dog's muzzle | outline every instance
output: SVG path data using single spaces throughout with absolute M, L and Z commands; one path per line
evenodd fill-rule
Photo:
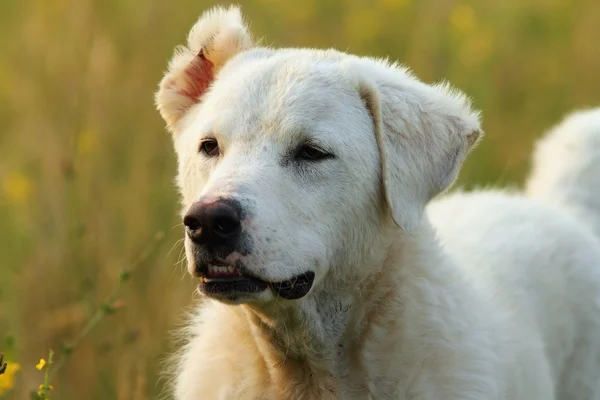
M 270 282 L 251 274 L 241 261 L 237 261 L 232 264 L 224 261 L 229 254 L 240 251 L 246 241 L 242 238 L 242 210 L 240 205 L 236 200 L 220 198 L 216 200 L 208 201 L 204 200 L 196 202 L 190 207 L 183 220 L 188 238 L 205 254 L 195 260 L 194 274 L 200 278 L 199 291 L 209 296 L 231 300 L 246 295 L 259 293 L 270 287 L 279 297 L 292 300 L 301 298 L 308 294 L 314 281 L 315 276 L 314 272 L 309 271 L 280 282 Z
M 217 298 L 225 298 L 229 300 L 245 295 L 256 293 L 260 293 L 270 287 L 279 297 L 290 300 L 298 299 L 307 295 L 311 288 L 314 281 L 315 275 L 311 270 L 287 280 L 278 282 L 269 282 L 261 279 L 247 272 L 242 263 L 238 262 L 235 266 L 221 263 L 217 264 L 206 264 L 196 269 L 196 274 L 200 277 L 200 282 L 198 286 L 199 291 L 209 296 Z

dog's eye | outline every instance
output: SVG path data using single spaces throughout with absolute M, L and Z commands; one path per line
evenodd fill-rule
M 202 141 L 198 150 L 204 152 L 206 155 L 211 156 L 215 156 L 219 155 L 219 150 L 218 143 L 216 140 L 212 139 L 209 139 Z
M 313 160 L 318 160 L 326 158 L 330 158 L 334 156 L 333 155 L 325 152 L 322 150 L 310 145 L 302 145 L 298 150 L 296 154 L 296 159 Z

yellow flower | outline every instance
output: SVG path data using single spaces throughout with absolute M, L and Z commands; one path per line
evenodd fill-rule
M 38 388 L 38 389 L 37 393 L 39 397 L 45 400 L 49 400 L 51 398 L 49 397 L 48 396 L 48 392 L 52 391 L 55 388 L 51 385 L 40 384 Z
M 7 362 L 7 367 L 4 373 L 0 375 L 0 395 L 12 388 L 14 385 L 14 379 L 16 374 L 20 369 L 20 365 L 16 363 Z
M 40 371 L 46 366 L 46 360 L 42 358 L 36 366 L 36 369 Z
M 38 388 L 39 391 L 48 390 L 52 390 L 55 388 L 51 385 L 48 385 L 46 388 L 46 385 L 42 384 L 40 384 Z
M 18 203 L 24 202 L 29 198 L 33 191 L 33 184 L 30 178 L 21 172 L 17 171 L 13 171 L 6 176 L 2 183 L 2 190 L 7 199 L 13 202 Z

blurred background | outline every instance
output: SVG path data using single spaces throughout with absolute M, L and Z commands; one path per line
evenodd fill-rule
M 181 252 L 178 198 L 173 183 L 176 165 L 169 136 L 153 104 L 153 93 L 175 46 L 184 42 L 187 32 L 202 10 L 217 3 L 199 0 L 153 1 L 131 0 L 1 0 L 0 11 L 0 347 L 9 363 L 9 375 L 0 376 L 0 397 L 26 400 L 42 381 L 42 374 L 34 366 L 54 348 L 60 361 L 63 343 L 73 343 L 95 312 L 115 311 L 96 321 L 54 377 L 52 399 L 154 399 L 159 397 L 166 381 L 159 379 L 165 357 L 173 350 L 172 332 L 181 324 L 184 311 L 192 304 L 194 282 L 185 275 Z M 600 104 L 600 48 L 598 44 L 600 4 L 597 0 L 303 0 L 299 1 L 255 0 L 240 2 L 256 36 L 273 46 L 334 47 L 361 55 L 388 56 L 410 66 L 423 81 L 448 80 L 472 96 L 476 107 L 483 110 L 486 138 L 468 160 L 459 180 L 462 186 L 520 185 L 526 172 L 533 141 L 568 111 Z M 121 284 L 120 290 L 107 300 L 107 296 Z

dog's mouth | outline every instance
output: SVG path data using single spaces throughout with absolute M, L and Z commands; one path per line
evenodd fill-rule
M 198 287 L 199 291 L 209 296 L 220 298 L 225 298 L 230 300 L 245 295 L 259 293 L 271 287 L 278 296 L 285 299 L 292 300 L 301 298 L 308 294 L 314 281 L 315 275 L 311 270 L 287 280 L 279 282 L 268 282 L 252 275 L 246 271 L 237 266 L 220 264 L 209 264 L 202 268 L 199 273 L 200 281 Z

